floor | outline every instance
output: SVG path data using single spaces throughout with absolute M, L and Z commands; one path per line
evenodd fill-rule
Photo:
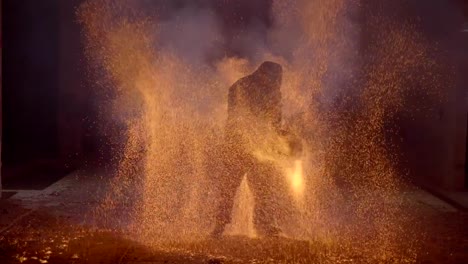
M 455 208 L 424 191 L 415 189 L 404 193 L 409 207 L 420 221 L 414 226 L 415 234 L 423 234 L 415 240 L 420 244 L 417 251 L 399 258 L 394 256 L 384 256 L 378 259 L 371 258 L 362 252 L 343 247 L 339 242 L 333 245 L 328 241 L 318 239 L 309 241 L 286 238 L 255 239 L 244 237 L 224 237 L 220 239 L 202 238 L 192 242 L 172 242 L 148 245 L 135 241 L 130 234 L 118 229 L 103 229 L 98 227 L 89 216 L 91 211 L 99 204 L 100 194 L 106 191 L 107 180 L 105 171 L 75 171 L 44 190 L 18 190 L 12 197 L 0 200 L 0 263 L 192 263 L 461 263 L 468 263 L 468 214 Z M 401 241 L 401 247 L 405 248 L 405 241 Z

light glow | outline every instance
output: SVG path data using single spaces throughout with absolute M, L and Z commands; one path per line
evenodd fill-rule
M 297 196 L 302 195 L 304 190 L 304 185 L 303 168 L 303 164 L 302 160 L 296 160 L 293 166 L 288 173 L 288 175 L 293 193 Z

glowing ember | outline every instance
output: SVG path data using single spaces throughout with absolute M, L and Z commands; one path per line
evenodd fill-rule
M 292 169 L 289 170 L 287 174 L 289 178 L 292 190 L 296 196 L 302 196 L 304 189 L 303 167 L 302 161 L 303 160 L 296 160 Z
M 168 20 L 148 14 L 140 15 L 128 1 L 88 0 L 81 6 L 79 14 L 84 29 L 89 62 L 97 74 L 100 82 L 113 99 L 102 104 L 103 114 L 107 119 L 124 127 L 125 135 L 115 140 L 123 147 L 118 163 L 118 172 L 108 195 L 96 212 L 111 222 L 129 230 L 140 242 L 150 245 L 172 241 L 199 241 L 212 231 L 218 201 L 225 191 L 212 179 L 225 175 L 224 133 L 227 114 L 228 89 L 234 81 L 252 72 L 265 60 L 277 61 L 285 68 L 281 90 L 284 120 L 304 143 L 304 159 L 294 161 L 292 168 L 285 165 L 290 162 L 276 152 L 272 146 L 287 150 L 287 146 L 270 131 L 262 131 L 260 140 L 249 143 L 249 148 L 258 160 L 271 162 L 286 171 L 286 182 L 270 180 L 276 199 L 271 202 L 278 206 L 279 223 L 288 237 L 312 240 L 334 241 L 346 236 L 342 248 L 358 247 L 384 259 L 400 254 L 395 249 L 401 239 L 410 239 L 405 219 L 399 207 L 398 157 L 388 137 L 387 120 L 393 120 L 401 110 L 405 95 L 414 87 L 425 87 L 427 96 L 437 83 L 433 81 L 435 62 L 425 44 L 409 24 L 390 24 L 377 14 L 369 18 L 369 32 L 376 38 L 367 51 L 359 53 L 359 40 L 347 17 L 354 17 L 359 6 L 352 1 L 337 0 L 317 1 L 302 0 L 274 1 L 273 12 L 277 25 L 268 36 L 279 49 L 251 52 L 256 56 L 218 58 L 216 62 L 210 62 L 214 48 L 182 39 L 185 48 L 190 42 L 198 52 L 192 54 L 176 45 L 183 36 L 193 36 L 192 32 L 204 32 L 204 43 L 217 43 L 223 36 L 211 14 L 197 11 L 182 19 L 178 16 Z M 244 179 L 238 194 L 240 203 L 251 206 L 248 184 Z M 419 85 L 408 85 L 413 72 L 421 73 Z M 252 222 L 252 216 L 240 210 L 241 220 Z M 294 206 L 291 197 L 301 199 L 301 207 Z M 243 225 L 243 233 L 252 233 L 252 226 Z M 255 122 L 245 119 L 245 123 L 255 126 Z M 202 29 L 193 29 L 199 24 Z

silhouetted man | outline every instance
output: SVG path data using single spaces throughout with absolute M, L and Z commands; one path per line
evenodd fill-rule
M 282 156 L 291 155 L 293 150 L 285 132 L 281 130 L 282 108 L 281 84 L 282 80 L 282 67 L 278 64 L 271 62 L 264 62 L 254 73 L 239 80 L 230 87 L 228 98 L 228 116 L 225 134 L 224 164 L 227 172 L 223 176 L 221 190 L 222 194 L 220 206 L 218 212 L 216 226 L 212 234 L 217 237 L 222 234 L 226 225 L 230 222 L 235 193 L 239 187 L 245 173 L 255 198 L 254 223 L 258 234 L 264 236 L 273 236 L 278 235 L 280 231 L 275 222 L 276 218 L 275 213 L 277 204 L 274 195 L 274 188 L 282 176 L 282 172 L 275 161 Z

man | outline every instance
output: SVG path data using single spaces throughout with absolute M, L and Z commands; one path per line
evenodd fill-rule
M 282 171 L 278 163 L 278 159 L 296 154 L 300 147 L 297 143 L 293 144 L 287 133 L 281 129 L 282 116 L 281 112 L 282 104 L 281 88 L 282 76 L 282 68 L 279 64 L 271 62 L 264 62 L 254 73 L 241 79 L 230 87 L 228 98 L 228 116 L 225 134 L 225 145 L 223 158 L 226 172 L 222 181 L 222 195 L 217 217 L 216 227 L 211 235 L 220 236 L 223 232 L 226 225 L 230 222 L 235 193 L 239 187 L 244 175 L 246 175 L 253 192 L 255 199 L 254 223 L 258 234 L 262 236 L 276 236 L 280 234 L 280 230 L 275 223 L 276 218 L 275 213 L 277 206 L 277 198 L 275 198 L 275 188 L 282 178 Z

